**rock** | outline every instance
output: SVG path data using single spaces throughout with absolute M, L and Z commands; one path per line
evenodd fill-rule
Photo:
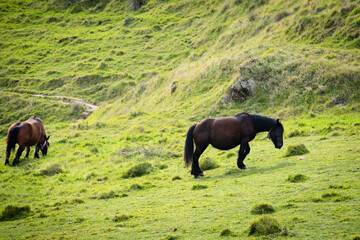
M 247 80 L 244 80 L 241 76 L 231 87 L 226 95 L 224 96 L 223 101 L 226 104 L 237 101 L 243 101 L 254 95 L 256 83 L 253 77 Z

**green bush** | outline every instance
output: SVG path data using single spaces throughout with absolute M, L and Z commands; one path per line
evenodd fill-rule
M 304 176 L 306 175 L 300 174 L 291 174 L 289 175 L 287 180 L 290 182 L 296 183 L 297 182 L 301 182 L 305 181 L 308 177 Z
M 305 146 L 304 144 L 299 144 L 295 145 L 289 145 L 284 156 L 287 157 L 299 155 L 303 155 L 309 153 L 309 151 Z
M 55 163 L 51 165 L 44 169 L 40 170 L 41 175 L 50 176 L 52 176 L 63 172 L 63 171 L 60 166 L 59 164 Z
M 224 229 L 223 229 L 220 234 L 220 236 L 231 236 L 232 233 L 231 232 L 228 228 Z
M 279 233 L 281 232 L 281 228 L 279 223 L 278 223 L 276 219 L 270 217 L 265 215 L 266 216 L 261 216 L 261 217 L 255 220 L 254 220 L 249 229 L 249 235 L 253 235 L 257 236 L 274 234 Z
M 123 178 L 130 178 L 139 177 L 150 173 L 151 168 L 152 170 L 152 165 L 149 163 L 142 163 L 137 165 L 136 165 L 132 167 L 126 172 L 123 174 Z
M 272 205 L 267 203 L 261 203 L 256 205 L 251 209 L 251 213 L 254 214 L 266 214 L 275 212 L 275 211 Z
M 0 216 L 0 221 L 7 221 L 24 218 L 28 216 L 31 213 L 30 208 L 29 206 L 18 207 L 18 206 L 9 205 L 5 207 Z
M 119 195 L 113 191 L 109 191 L 111 192 L 107 192 L 99 194 L 100 195 L 96 198 L 99 199 L 108 199 L 112 198 L 119 197 Z
M 209 158 L 205 158 L 204 160 L 200 162 L 200 168 L 204 171 L 214 169 L 219 167 L 219 166 L 216 162 L 216 161 Z

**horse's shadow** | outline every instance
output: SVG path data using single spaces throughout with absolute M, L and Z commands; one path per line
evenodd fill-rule
M 214 176 L 209 176 L 208 174 L 202 179 L 205 180 L 210 180 L 228 178 L 234 178 L 234 177 L 238 178 L 245 177 L 253 175 L 265 174 L 282 168 L 295 165 L 297 163 L 287 162 L 283 162 L 269 167 L 260 167 L 254 166 L 244 170 L 244 169 L 235 168 L 228 171 L 220 175 Z

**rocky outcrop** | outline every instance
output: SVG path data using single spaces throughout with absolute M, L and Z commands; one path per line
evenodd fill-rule
M 241 77 L 229 88 L 228 93 L 224 96 L 223 101 L 226 104 L 239 101 L 244 101 L 250 97 L 254 95 L 256 83 L 253 77 L 247 80 L 245 80 Z

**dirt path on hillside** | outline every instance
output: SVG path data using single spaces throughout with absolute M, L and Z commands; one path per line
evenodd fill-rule
M 86 100 L 78 98 L 72 97 L 55 95 L 35 94 L 29 94 L 35 97 L 38 97 L 47 99 L 51 101 L 57 102 L 63 104 L 77 104 L 83 106 L 85 106 L 86 110 L 87 111 L 83 112 L 80 119 L 77 119 L 80 121 L 85 119 L 93 112 L 95 111 L 100 107 L 91 103 Z M 0 92 L 14 93 L 17 94 L 25 94 L 20 92 L 1 91 L 0 89 Z
M 55 96 L 50 95 L 38 94 L 33 94 L 32 96 L 45 98 L 50 100 L 51 101 L 55 101 L 64 104 L 77 104 L 82 105 L 86 107 L 86 111 L 82 113 L 82 115 L 80 119 L 77 119 L 80 121 L 87 118 L 92 112 L 96 111 L 96 110 L 100 107 L 91 103 L 86 100 L 78 98 L 72 97 L 55 95 Z

